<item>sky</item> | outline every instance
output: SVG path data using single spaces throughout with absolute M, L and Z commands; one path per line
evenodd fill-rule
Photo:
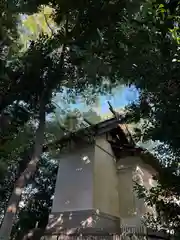
M 82 112 L 86 112 L 91 109 L 91 110 L 96 111 L 98 115 L 102 116 L 104 115 L 108 115 L 109 111 L 109 106 L 107 102 L 108 101 L 110 101 L 112 106 L 116 109 L 122 108 L 138 98 L 138 93 L 134 86 L 129 88 L 122 85 L 112 90 L 112 95 L 97 96 L 99 97 L 95 103 L 96 104 L 88 105 L 86 104 L 84 100 L 80 97 L 79 98 L 75 100 L 76 104 L 68 103 L 68 104 L 63 100 L 62 93 L 57 95 L 54 101 L 59 107 L 65 110 L 68 108 L 69 110 L 78 109 Z M 27 18 L 27 16 L 21 14 L 21 18 L 22 22 L 21 27 L 24 26 L 24 30 L 26 30 L 28 30 L 26 25 L 22 24 Z M 47 15 L 48 14 L 53 10 L 49 8 L 46 9 L 46 10 Z M 38 18 L 36 13 L 34 20 L 34 23 L 37 23 Z M 30 22 L 31 24 L 33 23 L 32 18 Z M 28 34 L 27 31 L 26 32 L 25 36 L 26 35 Z M 42 15 L 40 12 L 39 16 Z M 44 10 L 42 11 L 45 11 L 45 7 Z
M 118 87 L 113 89 L 111 95 L 99 95 L 97 100 L 94 104 L 88 105 L 86 104 L 84 100 L 79 97 L 75 103 L 68 104 L 63 102 L 61 94 L 57 95 L 55 101 L 57 105 L 64 109 L 67 108 L 71 110 L 75 109 L 79 109 L 82 112 L 86 112 L 91 109 L 95 111 L 99 116 L 108 115 L 109 112 L 110 114 L 108 102 L 106 101 L 110 101 L 111 105 L 117 110 L 124 107 L 130 103 L 138 99 L 138 91 L 134 88 L 136 87 L 131 87 L 129 88 L 124 86 L 120 86 Z
M 118 89 L 118 88 L 113 90 L 113 95 L 108 97 L 109 96 L 101 96 L 100 99 L 100 105 L 99 109 L 101 114 L 107 114 L 109 111 L 109 106 L 107 103 L 107 101 L 110 101 L 111 105 L 116 109 L 122 108 L 130 103 L 131 103 L 138 98 L 138 94 L 137 90 L 133 87 L 129 88 L 125 87 L 122 88 L 124 89 Z

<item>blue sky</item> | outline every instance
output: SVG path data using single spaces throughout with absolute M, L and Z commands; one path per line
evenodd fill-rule
M 98 96 L 96 103 L 91 105 L 87 105 L 84 100 L 80 97 L 77 98 L 75 104 L 66 103 L 66 100 L 63 100 L 63 95 L 65 96 L 66 95 L 66 91 L 62 94 L 63 93 L 57 94 L 57 95 L 54 100 L 59 107 L 65 110 L 67 109 L 72 110 L 76 108 L 80 110 L 82 112 L 86 112 L 91 109 L 97 112 L 97 114 L 101 116 L 109 113 L 109 106 L 107 102 L 108 101 L 110 101 L 112 105 L 115 109 L 123 108 L 125 106 L 138 98 L 138 93 L 134 86 L 129 88 L 122 85 L 112 90 L 112 94 L 110 95 L 103 95 Z M 20 26 L 23 31 L 26 31 L 26 35 L 28 34 L 27 29 L 28 31 L 27 27 L 22 24 Z M 21 17 L 22 23 L 27 17 L 27 15 L 21 15 Z
M 132 102 L 138 98 L 138 94 L 137 90 L 133 87 L 129 88 L 125 87 L 124 88 L 120 90 L 121 89 L 114 89 L 113 94 L 113 95 L 109 97 L 105 96 L 101 96 L 100 99 L 100 110 L 102 114 L 105 114 L 109 112 L 109 104 L 108 106 L 107 101 L 111 101 L 110 102 L 115 109 L 123 108 L 123 107 Z
M 138 99 L 139 95 L 138 92 L 135 87 L 129 87 L 131 88 L 120 86 L 112 90 L 112 95 L 99 96 L 97 104 L 87 106 L 79 96 L 78 100 L 76 104 L 62 104 L 62 108 L 66 110 L 66 107 L 71 110 L 75 109 L 76 108 L 80 110 L 82 112 L 87 112 L 91 109 L 97 112 L 98 115 L 106 117 L 107 115 L 111 115 L 111 113 L 109 110 L 109 106 L 107 102 L 108 101 L 110 101 L 113 107 L 117 110 L 124 107 L 129 104 Z M 143 144 L 141 142 L 141 146 L 147 149 L 152 152 L 155 143 L 151 141 L 149 141 Z M 62 98 L 62 94 L 60 94 L 55 101 L 61 108 L 60 102 L 61 103 L 63 102 Z
M 57 95 L 55 102 L 62 108 L 64 109 L 68 108 L 69 110 L 78 109 L 82 112 L 86 112 L 91 109 L 97 112 L 97 114 L 101 116 L 105 115 L 109 113 L 109 107 L 107 101 L 110 101 L 113 107 L 116 109 L 122 108 L 137 99 L 138 99 L 138 91 L 134 88 L 136 87 L 131 87 L 129 88 L 124 86 L 120 86 L 112 90 L 112 94 L 110 95 L 100 95 L 95 103 L 90 105 L 87 105 L 81 97 L 78 97 L 78 98 L 75 104 L 70 104 L 63 102 L 62 97 L 62 95 Z

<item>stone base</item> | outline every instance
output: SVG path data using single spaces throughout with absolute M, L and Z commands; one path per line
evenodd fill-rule
M 79 211 L 52 213 L 49 217 L 49 221 L 48 225 L 46 229 L 46 235 L 59 234 L 63 233 L 66 234 L 71 235 L 79 233 L 86 234 L 94 234 L 102 233 L 106 234 L 111 233 L 118 233 L 120 224 L 119 219 L 119 218 L 100 212 L 93 210 L 81 210 Z

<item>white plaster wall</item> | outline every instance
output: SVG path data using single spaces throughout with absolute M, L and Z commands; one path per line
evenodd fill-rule
M 53 204 L 52 209 L 52 213 L 58 212 L 69 211 L 74 211 L 92 209 L 93 205 L 93 170 L 94 150 L 94 146 L 90 145 L 84 146 L 76 146 L 76 148 L 67 153 L 60 156 L 60 161 L 59 168 L 57 176 L 55 191 Z
M 119 217 L 119 213 L 118 192 L 118 177 L 116 169 L 116 165 L 110 145 L 106 140 L 105 134 L 96 138 L 96 142 L 94 159 L 94 185 L 93 183 L 94 189 L 94 205 L 93 205 L 95 209 L 99 209 L 102 212 L 115 216 Z
M 128 157 L 124 157 L 118 160 L 117 167 L 119 169 L 121 169 L 129 167 L 134 167 L 141 164 L 142 163 L 142 159 L 140 157 L 134 156 L 126 156 Z
M 138 166 L 143 173 L 143 181 L 146 186 L 150 188 L 150 181 L 149 181 L 154 173 L 152 168 L 147 165 L 145 165 L 140 157 L 128 157 L 120 159 L 117 166 L 109 143 L 106 140 L 105 135 L 96 137 L 96 145 L 77 145 L 75 149 L 65 154 L 60 156 L 60 161 L 52 209 L 52 213 L 57 213 L 67 211 L 74 211 L 95 209 L 107 214 L 121 218 L 121 225 L 137 226 L 141 225 L 141 218 L 145 212 L 150 210 L 144 205 L 144 201 L 137 198 L 136 194 L 133 190 L 133 174 Z
M 136 157 L 128 156 L 130 157 L 121 158 L 118 162 L 118 167 L 117 165 L 118 171 L 118 177 L 119 197 L 119 204 L 120 212 L 121 224 L 123 224 L 136 225 L 138 221 L 137 214 L 137 201 L 139 205 L 139 199 L 137 200 L 136 197 L 133 186 L 134 186 L 133 179 L 133 173 L 136 166 L 141 162 L 141 158 Z
M 119 186 L 119 203 L 120 211 L 121 225 L 124 225 L 133 226 L 137 227 L 142 225 L 142 218 L 146 212 L 153 212 L 151 211 L 153 210 L 146 206 L 144 200 L 138 198 L 137 194 L 134 190 L 134 181 L 135 174 L 137 174 L 138 173 L 141 178 L 143 184 L 147 189 L 152 188 L 150 179 L 152 179 L 152 175 L 155 173 L 153 169 L 149 166 L 143 163 L 142 159 L 139 157 L 125 157 L 127 158 L 120 159 L 118 163 L 118 165 L 119 171 L 118 169 L 119 180 L 118 184 Z
M 135 200 L 134 196 L 133 187 L 132 174 L 133 170 L 130 166 L 129 168 L 123 169 L 118 171 L 118 178 L 119 182 L 118 183 L 119 195 L 119 199 L 120 217 L 123 218 L 130 218 L 134 216 L 135 214 Z
M 144 187 L 148 190 L 152 188 L 152 187 L 156 185 L 156 183 L 153 179 L 153 174 L 154 176 L 155 172 L 151 167 L 147 165 L 142 162 L 142 163 L 136 166 L 136 170 L 138 168 L 140 170 L 142 179 L 142 183 Z M 146 205 L 143 199 L 139 199 L 136 193 L 135 192 L 136 208 L 137 214 L 142 216 L 148 212 L 153 213 L 155 213 L 153 208 Z

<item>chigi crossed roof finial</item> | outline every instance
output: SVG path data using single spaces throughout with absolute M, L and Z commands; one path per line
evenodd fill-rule
M 117 120 L 120 120 L 121 117 L 119 113 L 115 111 L 110 102 L 108 100 L 109 109 L 113 114 L 115 116 Z

